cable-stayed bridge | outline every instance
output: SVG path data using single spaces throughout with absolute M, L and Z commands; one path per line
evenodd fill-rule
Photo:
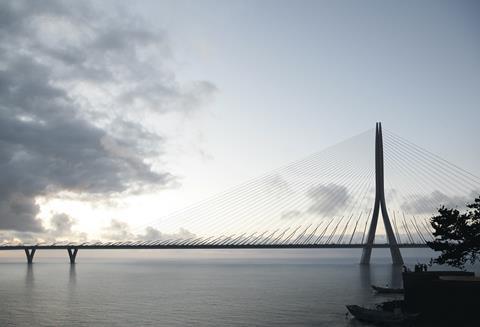
M 463 208 L 464 204 L 480 194 L 480 178 L 399 136 L 392 132 L 384 130 L 379 122 L 376 128 L 362 133 L 304 159 L 273 171 L 157 221 L 140 224 L 129 234 L 129 239 L 106 242 L 84 242 L 38 243 L 34 244 L 8 243 L 0 244 L 0 250 L 25 250 L 28 263 L 32 263 L 36 249 L 63 249 L 68 251 L 70 262 L 74 263 L 79 249 L 185 249 L 318 248 L 363 248 L 361 263 L 369 264 L 372 248 L 390 248 L 393 264 L 403 264 L 400 248 L 422 248 L 433 238 L 429 220 L 441 205 Z

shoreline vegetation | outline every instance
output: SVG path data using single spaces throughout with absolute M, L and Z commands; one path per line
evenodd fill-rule
M 478 319 L 477 314 L 480 291 L 480 278 L 473 273 L 465 270 L 467 264 L 474 265 L 480 258 L 480 195 L 473 202 L 466 205 L 467 210 L 463 212 L 441 206 L 438 210 L 439 214 L 431 218 L 434 240 L 426 243 L 431 249 L 440 253 L 439 257 L 430 259 L 430 268 L 433 264 L 446 265 L 456 270 L 447 271 L 437 270 L 428 271 L 428 265 L 418 263 L 412 272 L 405 266 L 402 274 L 404 299 L 400 300 L 389 301 L 378 304 L 376 310 L 364 308 L 354 305 L 347 305 L 348 310 L 358 319 L 369 322 L 390 324 L 397 323 L 408 324 L 416 326 L 474 326 Z M 395 293 L 399 290 L 377 287 L 371 286 L 380 293 Z

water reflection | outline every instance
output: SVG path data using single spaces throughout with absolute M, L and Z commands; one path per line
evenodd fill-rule
M 26 267 L 25 280 L 25 284 L 27 288 L 32 288 L 34 285 L 34 271 L 33 264 L 27 264 Z
M 356 304 L 369 307 L 390 298 L 373 292 L 370 285 L 401 287 L 401 268 L 386 263 L 374 264 L 368 266 L 350 263 L 357 258 L 346 258 L 349 262 L 313 264 L 297 264 L 294 260 L 278 265 L 278 258 L 262 260 L 261 264 L 248 262 L 244 264 L 232 263 L 231 259 L 219 260 L 214 264 L 204 263 L 197 260 L 186 261 L 182 258 L 181 264 L 156 260 L 147 260 L 143 262 L 79 264 L 70 265 L 62 261 L 29 265 L 25 264 L 5 264 L 0 277 L 0 292 L 4 300 L 0 309 L 0 325 L 46 326 L 65 325 L 76 327 L 95 325 L 102 319 L 113 319 L 127 323 L 134 319 L 137 325 L 153 325 L 162 319 L 168 327 L 190 325 L 194 319 L 201 326 L 221 325 L 226 321 L 230 321 L 232 326 L 310 325 L 314 322 L 328 326 L 364 326 L 357 321 L 345 316 L 347 304 Z M 8 301 L 9 307 L 3 306 Z
M 397 265 L 391 265 L 391 272 L 390 277 L 391 275 L 391 280 L 389 285 L 394 288 L 401 288 L 403 287 L 402 272 L 402 267 Z
M 362 289 L 371 289 L 372 279 L 372 274 L 373 276 L 375 270 L 371 269 L 370 265 L 359 265 L 359 270 L 360 284 Z
M 70 264 L 69 273 L 69 286 L 75 286 L 76 284 L 76 265 L 74 264 Z
M 359 280 L 362 290 L 371 289 L 371 284 L 379 284 L 379 286 L 387 286 L 397 288 L 401 288 L 403 284 L 402 277 L 402 267 L 395 265 L 383 265 L 379 266 L 363 265 L 359 265 Z

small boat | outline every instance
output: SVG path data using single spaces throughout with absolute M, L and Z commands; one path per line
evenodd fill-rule
M 375 286 L 376 285 L 371 285 L 372 289 L 376 291 L 377 293 L 390 294 L 402 294 L 404 293 L 404 289 L 400 288 L 394 288 Z
M 349 312 L 357 319 L 361 321 L 374 323 L 385 324 L 401 324 L 406 322 L 411 321 L 418 317 L 418 314 L 406 314 L 399 312 L 394 312 L 364 308 L 357 305 L 346 305 Z

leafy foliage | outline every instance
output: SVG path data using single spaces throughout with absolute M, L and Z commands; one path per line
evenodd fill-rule
M 434 230 L 435 239 L 431 242 L 427 242 L 428 246 L 435 251 L 441 251 L 440 257 L 432 260 L 432 263 L 439 264 L 446 264 L 458 268 L 464 269 L 467 263 L 473 264 L 480 259 L 480 196 L 472 203 L 467 205 L 467 212 L 461 213 L 455 209 L 447 208 L 443 206 L 438 209 L 439 215 L 432 217 L 430 222 Z

